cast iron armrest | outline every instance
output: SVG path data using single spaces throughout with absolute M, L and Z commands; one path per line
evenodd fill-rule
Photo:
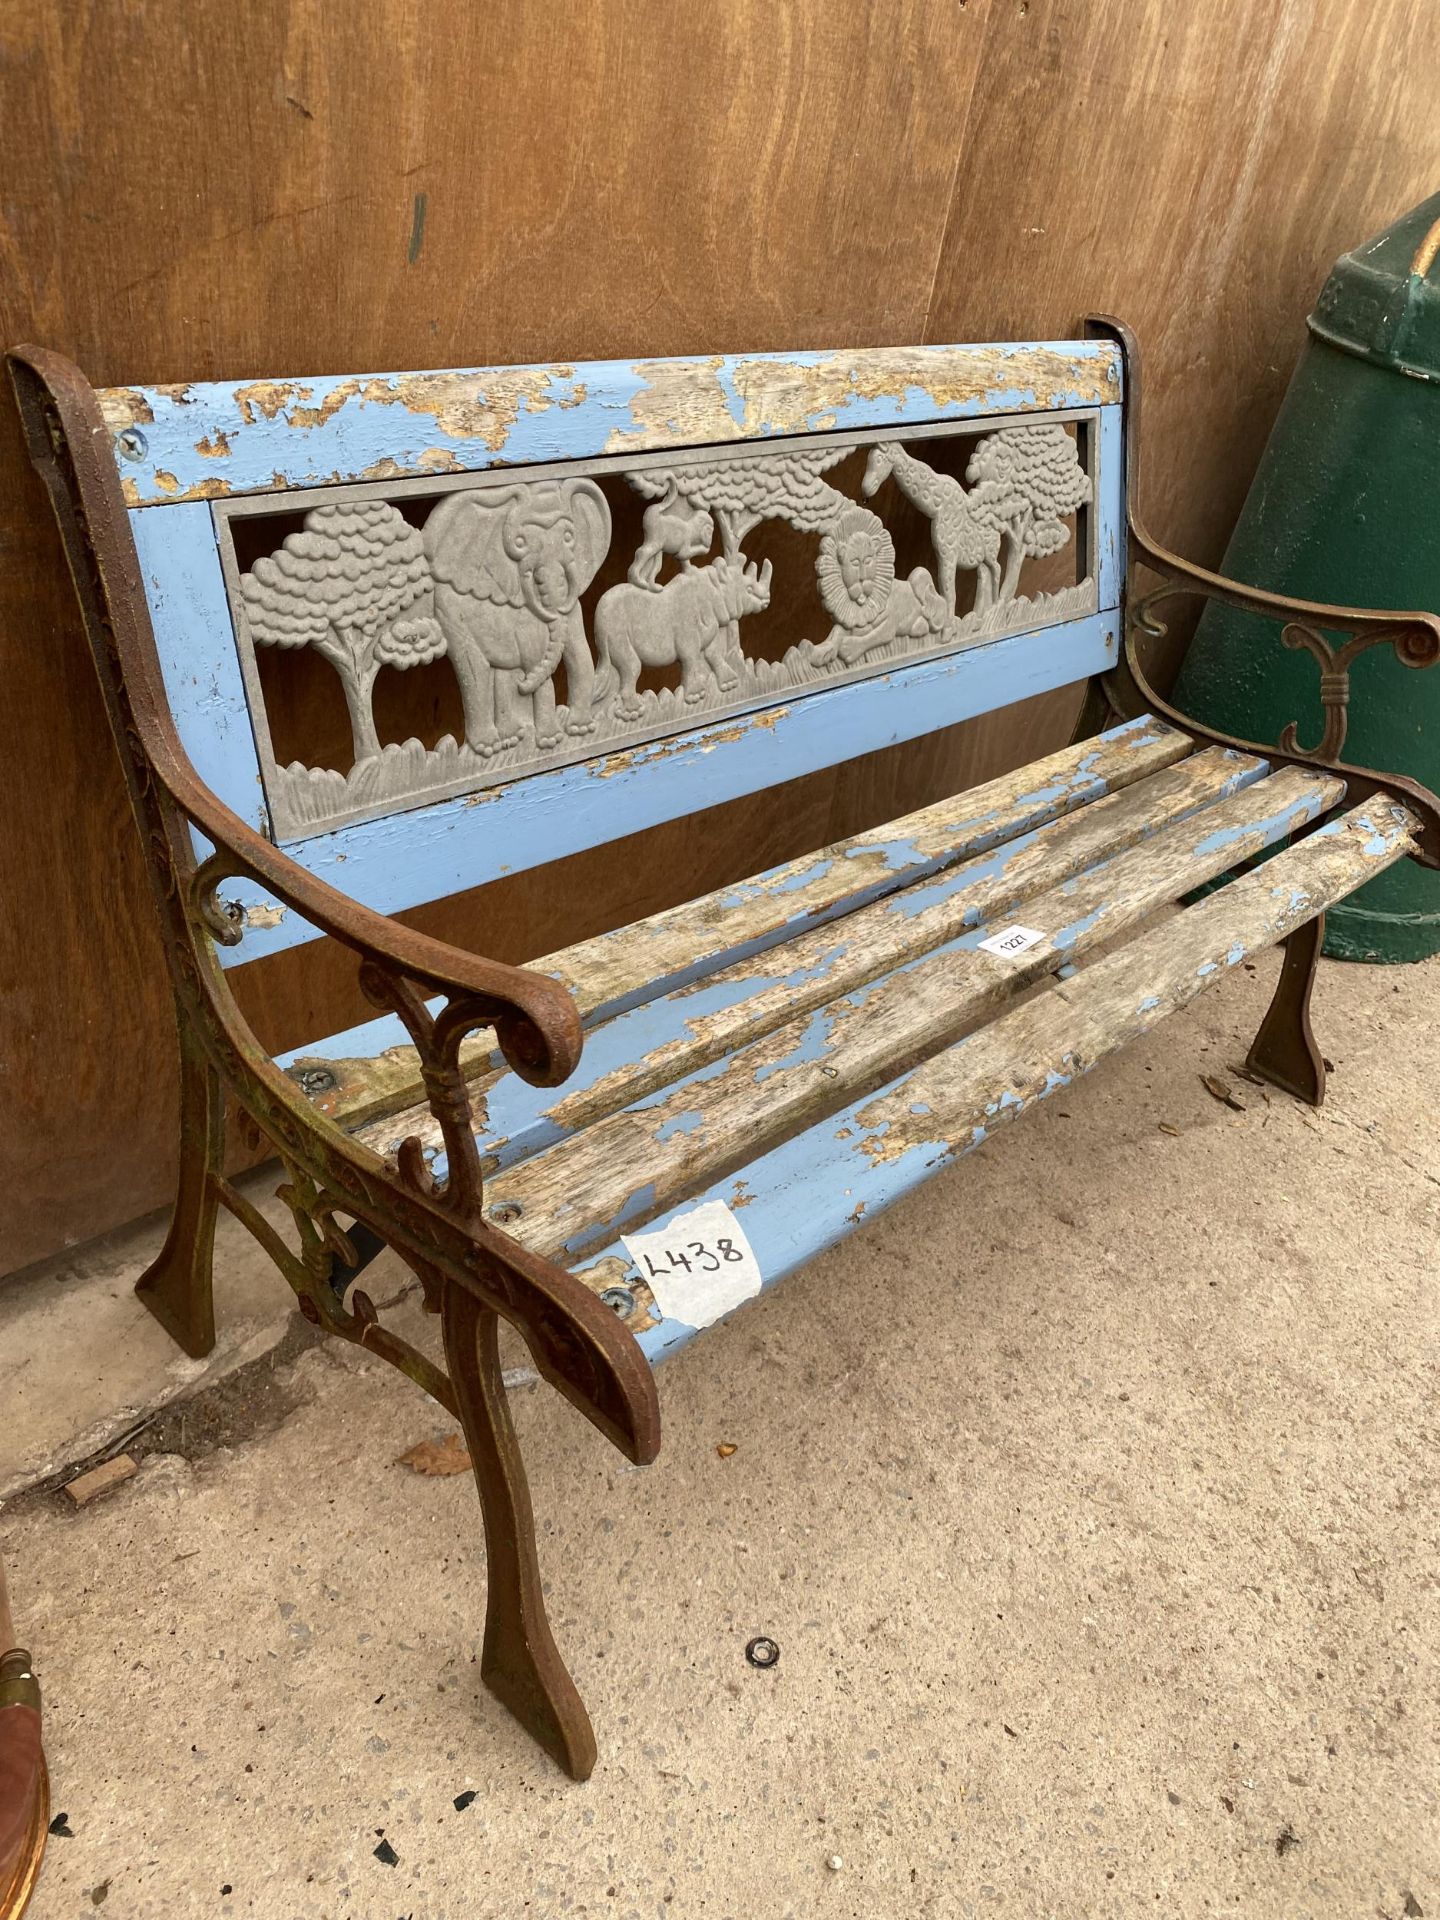
M 1343 776 L 1350 804 L 1381 792 L 1403 803 L 1417 820 L 1418 835 L 1413 857 L 1423 866 L 1440 870 L 1440 798 L 1419 782 L 1403 775 L 1354 765 L 1340 760 L 1347 729 L 1352 661 L 1374 646 L 1389 644 L 1402 664 L 1419 669 L 1440 662 L 1440 617 L 1427 613 L 1353 608 L 1288 598 L 1242 584 L 1194 565 L 1152 544 L 1132 519 L 1131 543 L 1138 562 L 1165 576 L 1167 583 L 1141 597 L 1128 609 L 1122 663 L 1112 680 L 1112 700 L 1121 712 L 1133 707 L 1163 718 L 1197 738 L 1265 757 L 1274 765 L 1299 764 L 1323 767 Z M 1284 622 L 1281 638 L 1286 646 L 1305 649 L 1321 663 L 1320 695 L 1325 715 L 1324 732 L 1314 748 L 1300 746 L 1294 721 L 1285 725 L 1277 743 L 1255 742 L 1215 731 L 1166 701 L 1151 684 L 1140 657 L 1137 639 L 1161 639 L 1168 630 L 1156 611 L 1166 600 L 1192 593 Z M 1326 635 L 1325 629 L 1351 636 L 1336 647 Z
M 1138 599 L 1128 610 L 1122 672 L 1136 691 L 1139 705 L 1196 736 L 1267 757 L 1273 765 L 1304 764 L 1328 768 L 1344 776 L 1351 804 L 1379 791 L 1403 803 L 1417 820 L 1418 834 L 1413 858 L 1426 867 L 1440 870 L 1440 798 L 1421 783 L 1403 775 L 1351 765 L 1340 759 L 1347 731 L 1351 665 L 1364 651 L 1388 643 L 1404 665 L 1418 669 L 1440 662 L 1440 617 L 1429 613 L 1356 608 L 1293 599 L 1239 583 L 1188 562 L 1153 543 L 1132 516 L 1131 543 L 1135 560 L 1165 577 L 1166 583 Z M 1300 746 L 1296 722 L 1288 722 L 1274 745 L 1217 733 L 1163 700 L 1150 683 L 1140 659 L 1137 638 L 1158 639 L 1167 631 L 1156 610 L 1170 598 L 1195 594 L 1284 622 L 1281 637 L 1286 647 L 1306 649 L 1320 664 L 1320 696 L 1325 716 L 1324 732 L 1313 749 Z M 1333 644 L 1326 630 L 1350 635 L 1340 645 Z
M 243 928 L 216 896 L 225 879 L 249 878 L 359 956 L 367 993 L 381 1004 L 394 1006 L 393 978 L 448 997 L 457 1013 L 463 1003 L 467 1025 L 493 1023 L 501 1050 L 513 1070 L 535 1085 L 554 1085 L 567 1078 L 579 1061 L 583 1040 L 581 1017 L 569 989 L 543 973 L 483 958 L 414 930 L 362 904 L 316 877 L 242 822 L 205 787 L 186 760 L 181 782 L 168 777 L 179 769 L 157 769 L 174 801 L 218 849 L 198 866 L 192 880 L 193 908 L 219 943 L 233 946 L 243 939 Z M 396 1007 L 408 1025 L 407 1008 Z
M 1308 650 L 1321 666 L 1320 695 L 1326 717 L 1322 738 L 1312 749 L 1299 747 L 1296 723 L 1288 723 L 1279 739 L 1282 752 L 1307 753 L 1321 760 L 1337 760 L 1343 748 L 1348 724 L 1349 670 L 1356 658 L 1373 647 L 1389 643 L 1400 663 L 1418 670 L 1440 662 L 1440 617 L 1430 613 L 1358 608 L 1292 598 L 1246 585 L 1193 564 L 1154 543 L 1132 513 L 1130 535 L 1134 558 L 1169 582 L 1145 594 L 1130 611 L 1130 625 L 1136 631 L 1158 639 L 1166 630 L 1153 611 L 1170 598 L 1194 593 L 1284 623 L 1281 638 L 1286 647 Z M 1325 631 L 1347 633 L 1350 637 L 1336 647 Z
M 216 940 L 233 945 L 243 933 L 215 899 L 215 888 L 227 878 L 248 877 L 362 958 L 362 982 L 371 998 L 438 1037 L 440 1057 L 447 1055 L 458 1028 L 493 1023 L 506 1061 L 528 1081 L 548 1085 L 564 1080 L 578 1062 L 583 1037 L 578 1009 L 565 987 L 540 973 L 474 956 L 368 909 L 305 870 L 226 807 L 197 775 L 178 737 L 161 675 L 111 437 L 90 384 L 70 361 L 45 349 L 22 345 L 7 356 L 31 457 L 51 496 L 71 572 L 93 639 L 117 659 L 111 723 L 140 753 L 171 801 L 217 850 L 196 869 L 189 845 L 170 845 L 170 862 L 178 876 L 190 875 L 190 910 Z M 451 1003 L 434 1022 L 427 1013 L 420 989 L 445 994 Z
M 1274 764 L 1297 763 L 1331 768 L 1344 776 L 1351 802 L 1384 791 L 1410 808 L 1420 828 L 1414 857 L 1424 866 L 1440 869 L 1440 800 L 1427 787 L 1405 776 L 1352 766 L 1339 760 L 1347 730 L 1350 669 L 1356 658 L 1374 646 L 1389 644 L 1403 665 L 1420 669 L 1440 662 L 1440 616 L 1430 612 L 1349 607 L 1294 598 L 1238 582 L 1182 558 L 1151 538 L 1138 512 L 1138 450 L 1140 415 L 1140 354 L 1137 340 L 1127 324 L 1110 315 L 1089 315 L 1085 321 L 1086 335 L 1113 340 L 1122 358 L 1127 416 L 1125 486 L 1130 570 L 1141 566 L 1162 577 L 1164 584 L 1128 602 L 1123 662 L 1111 682 L 1111 702 L 1118 711 L 1149 711 L 1197 737 L 1267 757 Z M 1150 684 L 1139 656 L 1135 638 L 1161 639 L 1167 630 L 1156 610 L 1171 598 L 1197 594 L 1282 623 L 1282 643 L 1308 651 L 1321 665 L 1320 695 L 1326 719 L 1320 741 L 1311 750 L 1299 746 L 1296 722 L 1288 723 L 1275 745 L 1244 740 L 1208 729 L 1165 701 Z M 1336 633 L 1350 636 L 1337 646 L 1327 635 Z

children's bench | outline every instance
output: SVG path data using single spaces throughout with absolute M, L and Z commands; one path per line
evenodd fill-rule
M 1307 1014 L 1324 910 L 1401 857 L 1440 866 L 1440 802 L 1411 781 L 1340 764 L 1352 660 L 1381 642 L 1418 667 L 1440 658 L 1440 620 L 1279 600 L 1192 567 L 1150 541 L 1135 518 L 1136 354 L 1118 323 L 1094 320 L 1081 340 L 92 390 L 67 361 L 27 347 L 10 360 L 32 455 L 51 492 L 147 854 L 175 992 L 182 1066 L 182 1177 L 171 1232 L 139 1293 L 188 1354 L 213 1344 L 210 1268 L 217 1205 L 230 1208 L 271 1252 L 311 1321 L 394 1362 L 462 1423 L 480 1489 L 489 1566 L 483 1678 L 562 1767 L 584 1778 L 596 1745 L 545 1618 L 528 1495 L 496 1357 L 499 1315 L 522 1333 L 542 1374 L 635 1462 L 659 1449 L 655 1363 L 1263 949 L 1284 942 L 1278 988 L 1249 1059 L 1256 1074 L 1318 1103 L 1324 1075 Z M 1054 689 L 1086 687 L 1075 743 L 1030 767 L 522 968 L 458 952 L 392 915 Z M 1198 592 L 1271 616 L 1318 658 L 1325 731 L 1316 751 L 1223 739 L 1183 721 L 1149 690 L 1139 649 L 1173 596 Z M 353 951 L 376 1020 L 271 1061 L 235 1007 L 228 970 L 323 935 Z M 355 1277 L 382 1244 L 410 1265 L 442 1324 L 446 1371 L 385 1326 Z M 288 1245 L 224 1172 L 224 1099 L 231 1096 L 279 1157 L 298 1242 Z M 1131 599 L 1126 571 L 1144 566 L 1159 583 Z

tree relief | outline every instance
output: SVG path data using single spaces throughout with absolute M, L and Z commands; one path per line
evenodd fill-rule
M 404 501 L 347 494 L 306 512 L 302 526 L 238 575 L 241 634 L 253 648 L 309 648 L 335 672 L 347 711 L 354 760 L 348 770 L 293 761 L 264 769 L 277 838 L 298 838 L 348 820 L 483 786 L 822 686 L 825 682 L 1094 611 L 1096 584 L 1082 561 L 1059 586 L 1021 592 L 1026 565 L 1064 554 L 1093 490 L 1074 433 L 1055 420 L 970 435 L 963 480 L 922 457 L 937 441 L 899 439 L 730 453 L 615 473 L 644 503 L 634 555 L 612 554 L 612 501 L 592 474 L 471 485 Z M 375 717 L 375 685 L 383 667 L 404 670 L 444 659 L 458 691 L 464 736 L 382 745 Z M 799 637 L 775 658 L 745 643 L 778 586 L 773 557 L 747 555 L 744 544 L 768 521 L 790 528 L 809 555 L 818 638 Z M 906 567 L 897 560 L 897 524 L 907 515 Z M 826 478 L 845 462 L 850 491 Z

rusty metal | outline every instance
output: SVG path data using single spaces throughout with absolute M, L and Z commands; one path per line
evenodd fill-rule
M 338 1253 L 332 1255 L 327 1279 L 330 1290 L 338 1302 L 343 1305 L 345 1295 L 359 1276 L 387 1247 L 382 1237 L 374 1233 L 361 1221 L 353 1221 L 343 1234 L 348 1250 L 355 1256 L 353 1264 Z
M 1313 1106 L 1322 1105 L 1326 1084 L 1326 1066 L 1310 1025 L 1310 1000 L 1323 941 L 1325 917 L 1323 913 L 1286 937 L 1281 973 L 1271 1003 L 1247 1058 L 1247 1066 L 1260 1077 Z
M 214 1235 L 223 1167 L 225 1136 L 224 1086 L 196 1034 L 177 1005 L 181 1145 L 176 1198 L 163 1250 L 137 1283 L 136 1294 L 175 1341 L 192 1358 L 203 1358 L 215 1345 L 212 1272 Z
M 1167 583 L 1134 600 L 1128 595 L 1122 662 L 1106 679 L 1106 689 L 1115 711 L 1126 717 L 1148 711 L 1202 741 L 1262 756 L 1276 766 L 1299 765 L 1332 771 L 1346 780 L 1349 805 L 1380 793 L 1405 805 L 1421 825 L 1414 857 L 1424 866 L 1440 868 L 1440 799 L 1416 780 L 1340 761 L 1349 696 L 1348 669 L 1359 654 L 1376 645 L 1390 644 L 1405 665 L 1421 669 L 1440 663 L 1440 617 L 1428 612 L 1357 608 L 1291 598 L 1239 583 L 1188 562 L 1153 540 L 1141 520 L 1138 505 L 1138 453 L 1142 374 L 1138 342 L 1127 325 L 1110 315 L 1090 315 L 1085 322 L 1086 335 L 1112 339 L 1121 351 L 1125 374 L 1125 482 L 1130 574 L 1144 566 Z M 1149 682 L 1140 653 L 1139 639 L 1160 640 L 1168 630 L 1156 610 L 1170 599 L 1186 595 L 1207 597 L 1283 623 L 1284 644 L 1308 649 L 1320 661 L 1326 726 L 1316 750 L 1301 750 L 1293 721 L 1273 746 L 1208 729 L 1164 700 Z M 1325 630 L 1350 634 L 1352 639 L 1337 649 L 1325 638 Z
M 596 1760 L 596 1743 L 587 1713 L 551 1634 L 543 1599 L 530 1497 L 502 1377 L 496 1313 L 468 1290 L 448 1283 L 442 1291 L 442 1327 L 447 1361 L 458 1398 L 463 1429 L 481 1500 L 487 1555 L 487 1614 L 481 1658 L 481 1677 L 564 1770 L 579 1781 L 589 1777 Z
M 484 1364 L 464 1359 L 451 1378 L 384 1329 L 362 1293 L 347 1312 L 330 1281 L 336 1257 L 349 1267 L 359 1255 L 335 1222 L 337 1212 L 358 1221 L 400 1254 L 455 1329 L 504 1315 L 526 1339 L 539 1372 L 635 1462 L 646 1463 L 659 1451 L 659 1412 L 653 1374 L 630 1333 L 606 1305 L 565 1269 L 529 1253 L 487 1218 L 457 1045 L 466 1032 L 493 1025 L 505 1060 L 527 1081 L 549 1085 L 563 1080 L 580 1057 L 581 1023 L 569 992 L 545 976 L 473 956 L 366 909 L 302 870 L 223 806 L 193 772 L 168 710 L 111 443 L 91 388 L 68 361 L 39 349 L 21 348 L 8 361 L 32 458 L 47 486 L 79 601 L 147 863 L 174 993 L 182 1056 L 182 1160 L 177 1211 L 166 1246 L 137 1289 L 148 1307 L 188 1352 L 202 1354 L 214 1342 L 209 1255 L 217 1205 L 225 1204 L 266 1247 L 314 1322 L 377 1353 L 407 1373 L 478 1435 L 498 1421 Z M 216 888 L 236 877 L 252 879 L 356 954 L 367 993 L 406 1019 L 421 1051 L 431 1109 L 453 1151 L 449 1179 L 434 1183 L 415 1140 L 387 1161 L 323 1120 L 259 1044 L 236 1006 L 214 945 L 235 943 L 241 931 L 217 903 Z M 547 1750 L 575 1769 L 586 1762 L 573 1688 L 546 1629 L 537 1578 L 527 1590 L 523 1633 L 509 1628 L 515 1598 L 492 1573 L 487 1597 L 488 1682 Z M 298 1255 L 223 1175 L 225 1093 L 280 1157 L 302 1247 Z M 522 1569 L 534 1563 L 534 1535 L 512 1436 L 497 1442 L 506 1470 L 477 1475 L 496 1563 Z M 192 826 L 217 848 L 197 866 Z M 444 1006 L 432 1019 L 423 1001 L 439 994 Z

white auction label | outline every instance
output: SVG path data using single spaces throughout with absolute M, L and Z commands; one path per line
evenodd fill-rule
M 662 1315 L 697 1329 L 706 1328 L 746 1300 L 759 1295 L 763 1282 L 756 1257 L 736 1216 L 724 1202 L 710 1201 L 676 1216 L 657 1230 L 622 1235 L 622 1242 L 644 1281 L 650 1288 Z
M 1003 958 L 1016 957 L 1048 937 L 1046 933 L 1019 925 L 1012 925 L 977 943 L 980 949 Z

